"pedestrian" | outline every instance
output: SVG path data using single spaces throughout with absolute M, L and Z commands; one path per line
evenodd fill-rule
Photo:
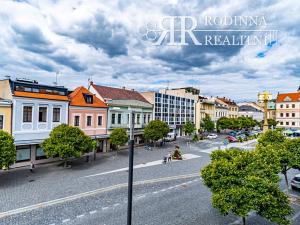
M 35 167 L 34 163 L 31 161 L 30 168 L 30 172 L 33 173 L 35 171 L 33 171 Z
M 168 155 L 168 160 L 166 161 L 171 162 L 172 158 L 172 155 L 170 151 Z
M 167 162 L 168 156 L 165 155 L 163 158 L 163 163 L 166 164 Z

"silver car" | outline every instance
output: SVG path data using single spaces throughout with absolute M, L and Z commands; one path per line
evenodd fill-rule
M 300 189 L 300 174 L 296 174 L 298 175 L 295 175 L 293 179 L 291 181 L 291 185 L 292 189 Z

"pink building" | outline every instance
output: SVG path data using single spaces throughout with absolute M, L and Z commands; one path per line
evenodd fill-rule
M 69 112 L 69 125 L 78 127 L 82 130 L 88 135 L 97 140 L 97 152 L 101 152 L 106 151 L 107 147 L 107 137 L 108 139 L 107 130 L 107 114 L 108 108 L 106 104 L 98 98 L 92 93 L 84 87 L 77 87 L 69 96 L 70 101 Z

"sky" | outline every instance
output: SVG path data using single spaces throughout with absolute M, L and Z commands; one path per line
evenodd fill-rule
M 300 84 L 300 1 L 290 0 L 262 0 L 258 1 L 250 0 L 226 0 L 222 1 L 208 0 L 146 0 L 0 0 L 0 79 L 6 77 L 35 79 L 41 83 L 52 84 L 58 76 L 58 84 L 73 89 L 79 86 L 87 86 L 89 77 L 95 84 L 131 88 L 142 91 L 191 86 L 199 89 L 203 95 L 212 96 L 225 96 L 237 101 L 248 100 L 256 100 L 258 92 L 265 90 L 272 92 L 275 98 L 278 92 L 295 92 Z M 278 29 L 278 37 L 274 42 L 263 45 L 219 46 L 196 46 L 189 40 L 187 45 L 182 46 L 155 45 L 144 37 L 144 31 L 148 24 L 156 24 L 167 16 L 190 16 L 201 20 L 206 17 L 261 16 L 265 18 L 266 23 L 256 29 Z M 222 29 L 230 29 L 231 26 L 215 25 L 209 28 Z

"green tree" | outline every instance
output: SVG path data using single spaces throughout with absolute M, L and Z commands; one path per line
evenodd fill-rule
M 262 134 L 258 140 L 258 143 L 264 146 L 266 146 L 270 144 L 274 144 L 276 145 L 284 142 L 285 140 L 285 138 L 283 134 L 279 131 L 275 130 L 276 131 L 268 130 L 263 135 Z
M 154 142 L 164 138 L 165 137 L 166 137 L 169 132 L 169 127 L 167 123 L 159 120 L 153 120 L 149 122 L 149 124 L 145 127 L 144 131 L 144 135 L 145 139 L 150 141 L 154 141 Z
M 269 128 L 273 128 L 271 127 L 276 128 L 278 122 L 276 120 L 272 119 L 268 119 L 268 122 Z
M 83 131 L 77 127 L 73 127 L 65 124 L 61 124 L 53 129 L 50 134 L 49 138 L 45 139 L 42 144 L 42 147 L 47 157 L 53 157 L 58 155 L 65 162 L 65 166 L 67 166 L 67 161 L 70 157 L 74 157 L 79 158 L 82 154 L 87 153 L 91 151 L 95 148 L 96 143 L 89 136 L 85 135 Z
M 218 119 L 217 124 L 217 130 L 219 131 L 223 130 L 230 129 L 232 128 L 233 120 L 233 119 L 225 117 L 222 117 Z
M 225 215 L 232 213 L 243 218 L 243 224 L 246 224 L 246 218 L 250 212 L 255 212 L 273 222 L 284 224 L 290 224 L 290 221 L 286 218 L 293 212 L 289 204 L 288 196 L 281 192 L 278 184 L 279 178 L 276 172 L 279 166 L 274 159 L 274 165 L 270 166 L 254 151 L 249 151 L 238 149 L 230 149 L 228 150 L 220 150 L 214 151 L 211 155 L 211 163 L 202 169 L 201 174 L 205 184 L 212 190 L 212 205 Z
M 206 114 L 205 118 L 203 118 L 200 124 L 200 128 L 201 126 L 203 130 L 208 132 L 212 132 L 214 130 L 215 126 L 214 122 L 213 122 L 208 114 Z
M 183 130 L 184 132 L 189 135 L 193 134 L 196 130 L 195 124 L 189 121 L 185 124 L 184 123 Z
M 120 146 L 121 146 L 125 145 L 128 141 L 128 135 L 125 129 L 123 128 L 115 128 L 110 135 L 110 143 L 116 146 L 117 146 L 117 150 L 119 150 Z
M 12 165 L 16 160 L 16 149 L 14 144 L 14 140 L 12 136 L 8 133 L 2 130 L 0 130 L 0 168 L 3 168 L 8 169 L 10 165 Z

